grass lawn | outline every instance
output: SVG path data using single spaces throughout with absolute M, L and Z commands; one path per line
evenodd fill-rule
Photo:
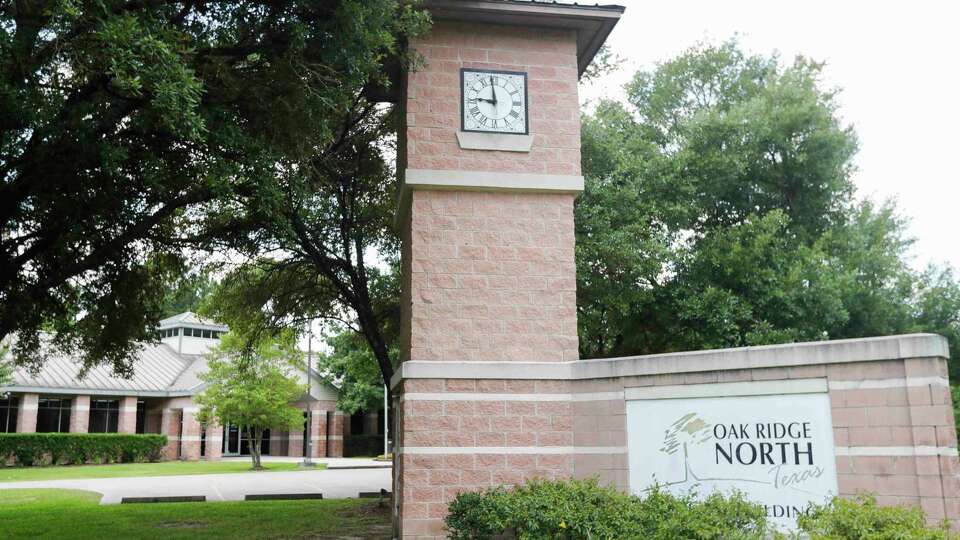
M 164 539 L 222 538 L 227 539 L 309 538 L 319 540 L 371 539 L 378 540 L 391 538 L 389 504 L 379 508 L 377 501 L 352 499 L 304 501 L 280 501 L 98 505 L 100 494 L 83 491 L 44 489 L 0 489 L 0 538 L 7 539 Z
M 211 474 L 250 472 L 250 461 L 243 461 L 206 461 L 188 462 L 174 461 L 154 463 L 140 463 L 96 465 L 34 467 L 16 467 L 0 468 L 0 482 L 103 478 Z M 283 471 L 296 470 L 299 463 L 270 462 L 263 464 L 267 471 Z M 318 468 L 326 466 L 318 463 Z

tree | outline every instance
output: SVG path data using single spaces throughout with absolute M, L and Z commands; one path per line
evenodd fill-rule
M 384 385 L 381 373 L 370 348 L 362 336 L 352 331 L 341 331 L 326 339 L 330 352 L 318 354 L 317 370 L 332 384 L 338 388 L 337 409 L 349 414 L 354 414 L 360 411 L 375 411 L 382 408 L 384 399 L 383 390 Z M 392 350 L 391 357 L 397 358 L 397 350 Z M 396 347 L 395 341 L 391 346 Z
M 363 338 L 386 384 L 392 376 L 396 357 L 389 352 L 399 324 L 399 281 L 397 276 L 399 240 L 392 226 L 395 204 L 396 180 L 390 162 L 393 155 L 394 111 L 359 98 L 341 120 L 340 136 L 299 161 L 278 167 L 273 177 L 259 185 L 260 196 L 241 198 L 209 220 L 218 226 L 210 235 L 248 259 L 226 275 L 215 291 L 206 314 L 246 333 L 267 335 L 318 320 L 339 325 Z
M 251 1 L 83 1 L 8 2 L 0 13 L 0 337 L 16 333 L 15 353 L 19 362 L 42 363 L 45 354 L 58 348 L 82 353 L 87 363 L 111 363 L 118 372 L 127 373 L 138 341 L 153 339 L 152 328 L 161 316 L 164 286 L 183 271 L 184 248 L 191 245 L 209 209 L 222 218 L 236 197 L 271 197 L 274 171 L 312 156 L 314 166 L 325 169 L 327 156 L 313 152 L 341 138 L 341 121 L 363 93 L 388 84 L 384 63 L 397 56 L 403 36 L 421 31 L 427 18 L 410 4 L 396 0 Z M 40 330 L 49 331 L 52 341 L 41 348 Z
M 5 386 L 11 383 L 13 378 L 13 368 L 8 359 L 9 348 L 4 342 L 0 341 L 0 387 Z M 0 397 L 7 397 L 4 393 L 0 391 Z
M 605 101 L 583 119 L 583 162 L 587 189 L 576 205 L 578 308 L 582 357 L 599 357 L 928 331 L 944 333 L 957 353 L 960 286 L 949 270 L 914 271 L 909 264 L 905 223 L 893 205 L 855 200 L 851 176 L 857 144 L 856 134 L 839 120 L 834 90 L 825 90 L 819 82 L 820 64 L 801 58 L 784 65 L 777 57 L 749 56 L 733 41 L 717 45 L 699 45 L 649 71 L 639 72 L 627 87 L 628 103 Z
M 200 311 L 203 304 L 212 293 L 217 282 L 212 277 L 210 269 L 202 267 L 182 275 L 173 283 L 167 289 L 162 303 L 161 316 L 165 318 L 189 311 L 194 312 Z
M 291 332 L 274 339 L 268 339 L 253 343 L 230 331 L 222 337 L 220 345 L 209 354 L 208 370 L 199 377 L 208 386 L 195 398 L 199 406 L 198 420 L 205 426 L 215 419 L 221 425 L 236 425 L 247 432 L 253 469 L 261 469 L 261 442 L 264 430 L 277 430 L 296 431 L 303 427 L 302 411 L 289 404 L 305 396 L 308 387 L 299 383 L 294 371 L 305 369 L 303 354 L 297 350 L 295 337 Z

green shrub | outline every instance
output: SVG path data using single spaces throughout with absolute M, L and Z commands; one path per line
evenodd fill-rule
M 798 522 L 800 529 L 808 534 L 812 540 L 943 540 L 960 538 L 959 536 L 950 532 L 946 524 L 940 527 L 930 527 L 923 512 L 919 507 L 909 506 L 882 507 L 877 505 L 875 498 L 863 495 L 850 500 L 837 498 L 827 505 L 812 507 L 808 513 L 799 517 Z
M 451 502 L 446 524 L 452 538 L 458 540 L 485 540 L 504 534 L 513 534 L 519 539 L 553 539 L 586 540 L 617 539 L 673 540 L 679 538 L 695 540 L 757 540 L 765 538 L 768 534 L 765 512 L 761 506 L 748 502 L 738 494 L 728 497 L 716 495 L 701 499 L 690 496 L 678 497 L 656 488 L 643 498 L 620 493 L 616 489 L 599 486 L 596 480 L 549 481 L 535 480 L 509 491 L 499 487 L 477 493 L 462 493 Z
M 125 434 L 109 433 L 97 434 L 75 433 L 0 433 L 0 462 L 7 462 L 12 456 L 18 465 L 29 466 L 52 464 L 72 464 L 134 462 L 155 461 L 159 460 L 167 440 L 166 435 L 148 434 Z

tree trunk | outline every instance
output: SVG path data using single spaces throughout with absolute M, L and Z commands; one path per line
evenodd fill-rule
M 260 439 L 262 435 L 262 429 L 258 428 L 254 428 L 247 428 L 252 466 L 253 470 L 258 470 L 262 469 L 260 451 Z

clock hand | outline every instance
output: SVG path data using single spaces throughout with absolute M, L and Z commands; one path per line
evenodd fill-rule
M 494 83 L 494 79 L 492 75 L 491 75 L 490 79 L 491 85 L 491 87 L 492 101 L 489 102 L 495 105 L 496 105 L 497 101 L 497 99 L 495 89 L 496 87 Z

